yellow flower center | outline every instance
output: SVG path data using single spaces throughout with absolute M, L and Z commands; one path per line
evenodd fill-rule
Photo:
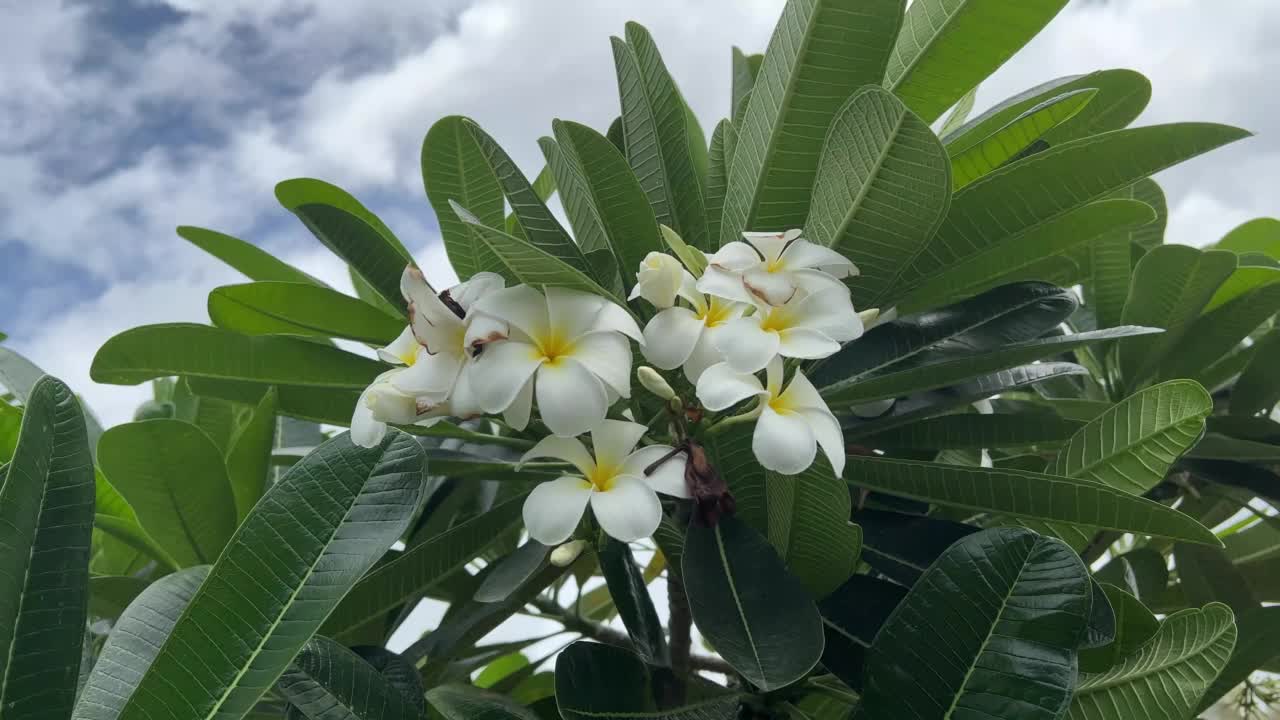
M 778 258 L 766 263 L 765 268 L 766 272 L 771 273 L 775 273 L 783 271 L 785 268 L 785 263 L 781 257 Z
M 706 308 L 698 313 L 697 317 L 704 322 L 705 327 L 715 327 L 724 323 L 729 320 L 731 315 L 729 306 L 716 298 L 712 297 Z
M 587 480 L 594 488 L 597 492 L 605 492 L 610 490 L 621 469 L 610 464 L 598 464 L 593 472 L 588 475 Z
M 792 327 L 795 321 L 793 313 L 784 306 L 770 308 L 765 314 L 761 321 L 761 329 L 770 332 L 781 332 Z
M 412 367 L 416 363 L 417 353 L 417 346 L 415 345 L 397 356 L 404 365 Z
M 572 355 L 575 350 L 575 343 L 562 333 L 552 329 L 545 336 L 534 338 L 536 345 L 535 355 L 536 359 L 549 364 L 554 365 L 563 359 Z

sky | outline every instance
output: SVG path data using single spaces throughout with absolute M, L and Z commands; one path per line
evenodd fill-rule
M 88 2 L 0 0 L 0 281 L 0 330 L 12 336 L 6 343 L 71 384 L 108 425 L 127 421 L 148 389 L 93 384 L 87 374 L 95 350 L 110 336 L 141 323 L 204 321 L 207 290 L 245 279 L 175 236 L 177 224 L 201 225 L 246 238 L 338 287 L 349 287 L 343 266 L 273 199 L 274 183 L 295 176 L 319 177 L 346 188 L 382 217 L 409 246 L 430 278 L 440 283 L 451 277 L 419 173 L 419 145 L 429 125 L 446 114 L 466 114 L 484 126 L 532 177 L 543 164 L 535 140 L 549 133 L 552 118 L 572 119 L 603 129 L 618 111 L 609 41 L 629 19 L 647 25 L 706 130 L 728 112 L 730 45 L 762 52 L 783 3 L 778 0 L 647 0 L 643 2 L 542 0 L 125 0 Z M 1268 0 L 1207 4 L 1200 0 L 1074 0 L 1052 25 L 981 87 L 977 109 L 1051 78 L 1111 67 L 1135 68 L 1152 79 L 1155 96 L 1139 124 L 1203 119 L 1239 125 L 1258 135 L 1159 175 L 1170 201 L 1169 241 L 1203 245 L 1251 217 L 1280 215 L 1280 105 L 1274 82 L 1280 71 L 1280 3 Z

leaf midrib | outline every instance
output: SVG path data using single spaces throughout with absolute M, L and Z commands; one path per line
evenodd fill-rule
M 1079 687 L 1076 692 L 1076 697 L 1127 684 L 1139 679 L 1149 677 L 1189 662 L 1215 643 L 1233 626 L 1229 624 L 1224 624 L 1204 641 L 1191 646 L 1188 650 L 1181 653 L 1171 662 L 1159 665 L 1150 665 L 1144 669 L 1138 669 L 1131 673 L 1117 674 L 1111 678 L 1105 678 L 1092 685 Z M 1153 639 L 1150 643 L 1158 642 L 1159 637 Z
M 722 564 L 725 569 L 726 580 L 750 647 L 762 680 L 767 681 L 768 677 L 763 667 L 759 652 L 747 621 L 746 612 L 742 604 L 733 576 L 733 572 L 725 551 L 721 529 L 717 526 L 714 530 L 718 553 Z
M 0 681 L 0 708 L 8 706 L 7 693 L 10 678 L 14 668 L 14 659 L 19 635 L 17 631 L 20 625 L 27 595 L 26 590 L 29 586 L 34 555 L 37 547 L 36 539 L 45 508 L 45 501 L 48 491 L 48 481 L 46 473 L 46 480 L 41 485 L 39 508 L 36 516 L 32 541 L 29 548 L 27 562 L 24 568 L 23 580 L 20 586 L 22 590 L 18 593 L 18 604 L 14 615 L 15 621 L 13 632 L 8 648 L 4 674 Z M 1 491 L 16 474 L 10 469 L 5 474 L 4 482 L 0 487 Z M 48 446 L 50 460 L 52 460 L 55 443 L 51 442 Z M 30 478 L 24 470 L 22 474 L 25 478 Z M 55 423 L 51 420 L 51 426 Z
M 906 79 L 910 77 L 915 68 L 928 53 L 929 49 L 933 47 L 939 37 L 941 37 L 957 18 L 965 12 L 969 7 L 970 0 L 964 0 L 936 29 L 929 25 L 933 31 L 932 35 L 926 45 L 917 45 L 917 53 L 910 63 L 904 63 L 902 72 L 889 88 L 894 94 L 898 90 Z M 928 15 L 923 6 L 930 0 L 914 0 L 921 3 L 922 11 L 927 19 Z M 900 33 L 907 30 L 905 21 Z
M 282 311 L 271 310 L 261 306 L 254 305 L 231 294 L 215 290 L 218 296 L 224 300 L 246 310 L 295 327 L 327 337 L 343 337 L 361 342 L 378 343 L 384 342 L 387 338 L 380 337 L 376 338 L 365 334 L 361 337 L 352 337 L 353 334 L 334 335 L 332 329 L 323 327 L 288 316 L 284 315 Z M 373 308 L 379 313 L 389 318 L 392 318 L 370 304 L 368 307 Z

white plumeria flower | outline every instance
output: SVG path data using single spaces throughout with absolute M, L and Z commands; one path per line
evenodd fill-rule
M 747 302 L 758 299 L 770 305 L 781 305 L 789 301 L 798 289 L 816 290 L 824 285 L 841 284 L 838 280 L 858 273 L 856 266 L 846 258 L 829 248 L 811 243 L 800 236 L 801 230 L 795 229 L 780 233 L 743 232 L 745 241 L 729 242 L 707 258 L 708 265 L 698 283 L 698 289 L 705 293 L 736 301 Z
M 521 463 L 537 458 L 554 458 L 573 464 L 581 476 L 566 476 L 538 485 L 527 498 L 523 508 L 523 518 L 530 537 L 544 545 L 557 545 L 569 538 L 577 527 L 589 502 L 598 525 L 618 541 L 629 542 L 653 535 L 661 520 L 661 506 L 656 492 L 682 498 L 689 498 L 684 476 L 687 457 L 664 445 L 651 445 L 632 451 L 646 430 L 642 424 L 605 419 L 591 431 L 594 456 L 577 438 L 546 437 L 521 458 Z M 666 461 L 653 466 L 666 456 Z
M 444 404 L 430 404 L 411 394 L 406 393 L 396 387 L 394 380 L 400 374 L 406 372 L 407 368 L 394 368 L 378 376 L 362 393 L 357 402 L 352 419 L 350 432 L 353 442 L 362 447 L 373 447 L 379 444 L 385 436 L 388 424 L 415 424 L 430 425 L 438 422 L 450 413 Z
M 773 306 L 757 301 L 756 313 L 727 322 L 716 338 L 716 346 L 727 362 L 740 372 L 756 372 L 762 369 L 777 355 L 801 359 L 816 359 L 828 357 L 840 349 L 841 343 L 855 339 L 863 333 L 862 320 L 852 306 L 848 290 L 842 284 L 818 288 L 817 292 L 799 291 L 790 302 L 780 306 Z
M 684 277 L 687 273 L 679 259 L 667 254 L 658 252 L 649 252 L 644 259 L 637 274 L 637 281 L 628 299 L 643 298 L 659 309 L 670 308 L 675 302 Z
M 473 304 L 473 311 L 510 325 L 508 339 L 489 343 L 476 360 L 471 379 L 482 410 L 491 413 L 503 412 L 507 423 L 518 430 L 527 426 L 535 394 L 542 420 L 556 436 L 571 437 L 587 431 L 603 420 L 612 399 L 630 397 L 632 356 L 627 337 L 643 342 L 640 329 L 625 309 L 599 296 L 555 287 L 546 287 L 545 296 L 529 286 L 522 285 L 490 293 Z
M 756 375 L 737 371 L 727 363 L 716 364 L 705 371 L 696 386 L 697 395 L 705 407 L 711 410 L 723 410 L 751 397 L 759 398 L 758 417 L 754 431 L 752 448 L 757 460 L 767 469 L 789 475 L 795 475 L 807 469 L 815 459 L 817 447 L 821 446 L 837 477 L 842 474 L 845 463 L 844 439 L 839 423 L 817 391 L 802 373 L 797 371 L 789 385 L 783 390 L 783 361 L 776 357 L 766 367 L 766 384 L 762 385 Z
M 706 368 L 722 360 L 721 352 L 717 347 L 718 337 L 727 324 L 741 317 L 751 305 L 706 295 L 698 291 L 695 280 L 691 274 L 682 270 L 682 282 L 678 293 L 693 309 L 676 305 L 660 311 L 644 327 L 644 356 L 656 367 L 667 371 L 681 366 L 687 378 L 694 384 Z

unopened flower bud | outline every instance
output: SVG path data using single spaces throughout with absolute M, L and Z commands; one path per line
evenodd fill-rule
M 857 313 L 865 329 L 869 329 L 876 324 L 880 314 L 879 308 L 871 308 Z
M 655 370 L 651 367 L 647 366 L 639 366 L 636 371 L 637 377 L 642 386 L 661 399 L 665 401 L 669 401 L 676 396 L 675 392 L 666 380 Z
M 573 563 L 580 555 L 586 546 L 586 541 L 578 539 L 565 543 L 555 548 L 550 555 L 550 560 L 551 564 L 557 567 L 566 567 Z

